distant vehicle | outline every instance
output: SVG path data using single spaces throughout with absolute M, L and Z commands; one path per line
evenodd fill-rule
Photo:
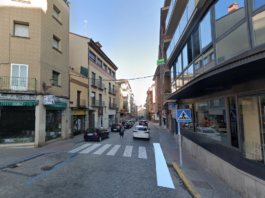
M 131 123 L 129 122 L 125 122 L 124 127 L 126 129 L 130 129 L 131 127 Z
M 147 126 L 148 128 L 148 124 L 147 120 L 141 120 L 140 122 L 139 120 L 139 125 Z
M 85 141 L 92 140 L 96 140 L 100 142 L 104 139 L 107 138 L 109 138 L 109 132 L 106 130 L 102 128 L 89 128 L 85 131 L 84 136 Z
M 121 130 L 122 124 L 112 124 L 111 128 L 111 132 L 120 132 Z
M 133 131 L 133 136 L 134 140 L 135 138 L 139 138 L 148 139 L 149 141 L 150 137 L 150 129 L 146 127 L 148 126 L 142 126 L 138 125 Z

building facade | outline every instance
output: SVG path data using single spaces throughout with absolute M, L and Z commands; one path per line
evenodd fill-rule
M 45 141 L 60 137 L 67 139 L 69 135 L 69 28 L 69 5 L 62 0 L 59 1 L 51 0 L 12 1 L 6 0 L 0 1 L 0 26 L 5 28 L 0 28 L 0 74 L 0 146 L 32 146 L 39 147 L 45 145 Z
M 102 46 L 99 42 L 95 42 L 91 39 L 70 32 L 70 66 L 76 71 L 83 75 L 88 77 L 89 81 L 89 87 L 88 91 L 89 97 L 88 101 L 89 113 L 89 127 L 100 127 L 107 128 L 115 122 L 116 108 L 116 87 L 115 89 L 117 67 L 102 50 Z
M 164 35 L 172 38 L 167 48 L 167 64 L 170 68 L 171 78 L 171 93 L 167 98 L 167 102 L 176 101 L 178 109 L 187 109 L 191 111 L 192 123 L 181 123 L 181 131 L 184 150 L 202 163 L 224 181 L 242 197 L 261 197 L 265 188 L 264 182 L 265 178 L 264 141 L 265 128 L 264 124 L 265 72 L 263 65 L 265 61 L 265 22 L 265 2 L 257 0 L 221 0 L 179 1 L 171 0 L 166 19 Z

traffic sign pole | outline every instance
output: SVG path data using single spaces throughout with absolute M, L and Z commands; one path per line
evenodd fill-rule
M 179 138 L 178 136 L 179 140 L 179 149 L 180 163 L 180 168 L 182 168 L 182 154 L 181 141 L 181 137 L 180 126 L 180 122 L 178 122 L 178 134 Z

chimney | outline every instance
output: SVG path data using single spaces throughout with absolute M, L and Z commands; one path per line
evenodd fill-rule
M 230 13 L 236 10 L 238 10 L 238 4 L 239 3 L 235 2 L 233 4 L 228 7 L 228 13 Z
M 102 48 L 102 45 L 98 42 L 96 42 L 96 45 L 100 48 Z

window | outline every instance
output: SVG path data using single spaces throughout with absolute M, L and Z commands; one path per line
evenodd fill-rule
M 245 18 L 244 0 L 224 0 L 226 1 L 220 0 L 222 1 L 218 1 L 215 5 L 215 9 L 216 29 L 216 39 L 235 25 L 241 20 Z
M 174 70 L 174 66 L 172 66 L 170 70 L 171 82 L 171 84 L 174 80 L 174 72 L 175 74 Z M 175 66 L 175 63 L 174 64 Z
M 114 94 L 115 90 L 114 85 L 113 84 L 113 89 L 112 90 Z
M 227 98 L 229 99 L 229 112 L 230 122 L 231 138 L 231 142 L 232 146 L 236 147 L 237 148 L 239 147 L 238 140 L 238 135 L 237 122 L 237 118 L 238 112 L 237 114 L 236 106 L 235 97 L 231 97 Z
M 207 14 L 201 22 L 200 24 L 201 34 L 201 41 L 202 49 L 212 42 L 211 25 L 211 16 L 209 11 Z
M 57 72 L 53 71 L 53 77 L 56 81 L 55 80 L 55 85 L 59 85 L 60 84 L 59 80 L 60 82 L 59 76 L 60 78 L 60 74 Z
M 61 110 L 47 110 L 46 113 L 46 135 L 45 139 L 46 141 L 50 139 L 52 139 L 56 137 L 60 137 L 61 135 L 61 128 L 62 126 L 61 122 L 62 120 L 61 116 L 62 114 Z
M 195 1 L 194 0 L 190 0 L 187 5 L 187 10 L 188 18 L 188 22 L 192 14 L 195 9 Z
M 194 78 L 194 72 L 193 65 L 189 66 L 189 67 L 184 73 L 184 85 L 190 81 Z
M 181 88 L 183 85 L 183 75 L 181 75 L 177 78 L 176 83 L 176 88 L 177 90 Z
M 214 58 L 212 57 L 214 53 L 213 52 L 213 48 L 210 49 L 203 54 L 204 62 L 204 72 L 214 67 L 215 65 Z
M 189 40 L 187 42 L 187 48 L 188 52 L 187 50 L 188 56 L 188 64 L 190 64 L 191 63 L 193 59 L 192 52 L 192 45 L 191 38 L 189 38 Z
M 188 55 L 187 48 L 187 44 L 186 44 L 182 51 L 183 59 L 183 69 L 185 69 L 188 65 Z
M 96 57 L 95 56 L 91 51 L 89 54 L 89 58 L 93 61 L 95 62 Z
M 77 106 L 80 106 L 81 104 L 81 91 L 77 91 Z
M 248 32 L 246 23 L 244 23 L 228 35 L 218 42 L 217 41 L 216 46 L 217 60 L 218 64 L 224 61 L 229 59 L 234 56 L 248 49 L 249 49 Z
M 213 100 L 205 102 L 197 103 L 196 104 L 196 122 L 195 124 L 197 133 L 207 137 L 227 144 L 228 143 L 227 134 L 226 117 L 225 104 L 225 100 L 223 99 L 216 99 L 218 100 Z
M 95 73 L 92 72 L 92 85 L 96 86 L 94 85 L 96 85 L 95 80 L 96 76 L 95 78 Z
M 108 67 L 108 73 L 111 74 L 111 71 Z
M 11 75 L 10 79 L 11 85 L 11 90 L 17 90 L 26 91 L 28 87 L 28 65 L 11 64 Z
M 92 106 L 95 106 L 95 102 L 96 98 L 95 99 L 96 93 L 94 92 L 92 92 L 91 97 L 92 102 L 91 100 L 92 104 Z
M 262 6 L 263 5 L 265 5 L 265 1 L 263 0 L 252 0 L 253 2 L 253 8 L 254 10 Z
M 109 83 L 109 92 L 111 92 L 111 83 Z
M 113 72 L 112 71 L 112 76 L 115 77 L 115 73 Z
M 208 57 L 204 58 L 204 65 L 208 64 L 208 58 L 206 58 Z
M 203 72 L 202 57 L 203 56 L 199 57 L 194 63 L 195 69 L 195 78 L 202 74 Z
M 25 37 L 29 37 L 29 24 L 21 24 L 15 23 L 14 26 L 14 35 L 16 36 Z
M 53 16 L 57 19 L 59 20 L 59 17 L 60 11 L 54 4 L 53 9 Z
M 55 36 L 53 36 L 53 47 L 59 50 L 59 44 L 60 40 Z
M 106 72 L 107 67 L 104 63 L 103 68 Z
M 101 68 L 102 66 L 102 61 L 101 60 L 97 58 L 97 63 Z
M 99 99 L 101 105 L 102 102 L 102 94 L 99 94 Z
M 183 13 L 179 24 L 180 30 L 180 34 L 181 36 L 186 26 L 188 21 L 188 17 L 187 8 L 186 8 Z
M 196 58 L 200 53 L 200 33 L 199 28 L 194 32 L 193 37 L 193 54 L 194 56 L 192 57 Z
M 213 61 L 214 59 L 214 53 L 211 53 L 210 56 L 210 61 Z
M 109 97 L 109 104 L 111 107 L 111 97 Z
M 254 37 L 255 41 L 255 45 L 259 45 L 265 42 L 265 21 L 264 23 L 265 19 L 265 11 L 264 11 L 262 12 L 261 12 L 252 17 L 253 23 Z
M 182 71 L 182 60 L 181 53 L 178 57 L 178 60 L 176 64 L 176 76 L 177 78 L 178 74 L 179 76 Z

